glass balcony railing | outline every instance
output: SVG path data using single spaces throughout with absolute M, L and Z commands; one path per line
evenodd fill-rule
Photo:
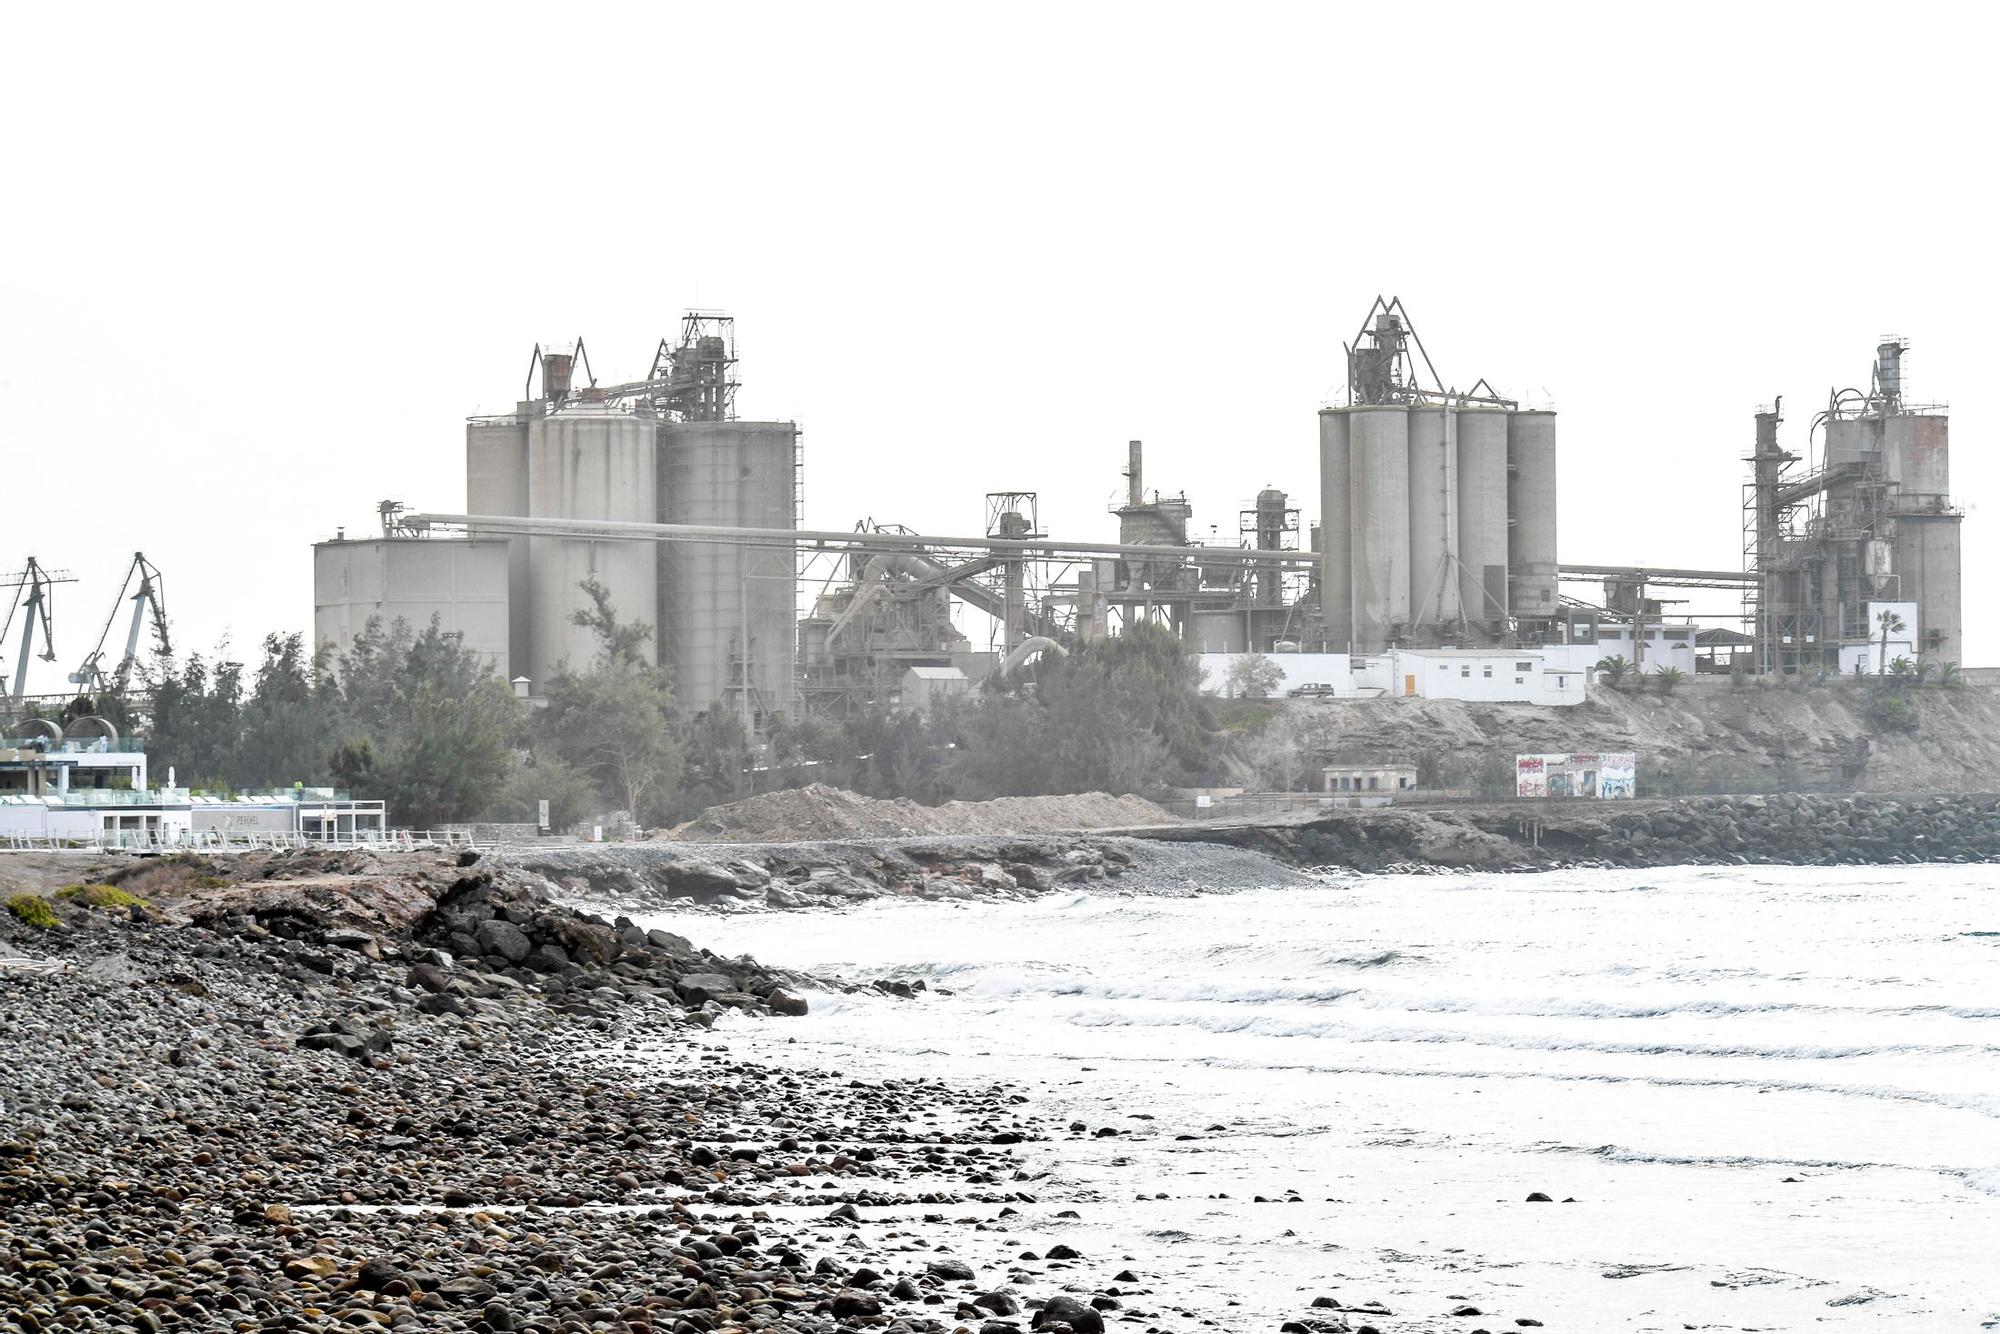
M 78 738 L 55 742 L 45 737 L 24 737 L 20 738 L 0 738 L 0 750 L 40 751 L 49 755 L 72 754 L 140 754 L 146 751 L 147 741 L 137 738 L 122 738 L 114 740 L 101 738 Z

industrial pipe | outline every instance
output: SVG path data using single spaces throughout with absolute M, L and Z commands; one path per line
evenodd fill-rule
M 1059 558 L 1082 555 L 1139 556 L 1157 560 L 1174 558 L 1178 554 L 1206 565 L 1271 564 L 1308 568 L 1318 563 L 1318 555 L 1310 552 L 1188 545 L 1096 543 L 898 533 L 644 523 L 625 521 L 541 518 L 423 512 L 405 515 L 405 525 L 416 530 L 432 527 L 467 528 L 502 534 L 642 541 L 732 542 L 749 545 L 805 546 L 900 551 L 916 547 L 958 548 Z

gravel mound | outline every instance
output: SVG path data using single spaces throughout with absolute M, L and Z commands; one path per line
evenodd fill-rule
M 951 802 L 932 808 L 904 799 L 873 799 L 841 788 L 817 785 L 765 794 L 714 807 L 663 836 L 674 840 L 696 842 L 774 842 L 910 836 L 1010 834 L 1172 824 L 1176 819 L 1157 804 L 1135 796 L 1112 796 L 1104 793 L 1004 798 L 979 802 Z

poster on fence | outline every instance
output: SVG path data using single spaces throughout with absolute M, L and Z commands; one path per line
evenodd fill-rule
M 1576 753 L 1516 755 L 1516 795 L 1523 798 L 1570 799 L 1632 799 L 1636 789 L 1636 757 L 1632 752 L 1620 753 Z

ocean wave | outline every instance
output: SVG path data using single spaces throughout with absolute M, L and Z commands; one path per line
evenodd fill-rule
M 1834 1159 L 1815 1159 L 1743 1155 L 1683 1155 L 1637 1150 L 1614 1144 L 1587 1147 L 1562 1144 L 1535 1145 L 1537 1151 L 1554 1154 L 1575 1154 L 1617 1163 L 1728 1168 L 1774 1168 L 1827 1171 L 1880 1169 L 1930 1171 L 1959 1176 L 1964 1170 L 1949 1167 Z
M 1883 1055 L 2000 1056 L 2000 1046 L 1970 1043 L 1940 1044 L 1890 1043 L 1842 1046 L 1807 1044 L 1780 1046 L 1633 1041 L 1460 1031 L 1390 1026 L 1366 1027 L 1339 1019 L 1299 1020 L 1252 1013 L 1168 1013 L 1078 1009 L 1067 1016 L 1069 1022 L 1084 1027 L 1140 1027 L 1193 1028 L 1215 1033 L 1278 1038 L 1312 1038 L 1359 1043 L 1430 1044 L 1462 1044 L 1534 1051 L 1788 1060 L 1844 1060 Z
M 2000 1195 L 2000 1167 L 1988 1167 L 1984 1168 L 1963 1170 L 1957 1174 L 1972 1188 L 1987 1194 Z
M 1880 1085 L 1845 1085 L 1808 1081 L 1735 1077 L 1540 1070 L 1470 1069 L 1419 1069 L 1346 1063 L 1250 1061 L 1237 1057 L 1212 1056 L 1208 1057 L 1174 1057 L 1176 1061 L 1192 1059 L 1211 1069 L 1271 1071 L 1318 1074 L 1425 1079 L 1480 1080 L 1511 1080 L 1696 1089 L 1731 1089 L 1754 1093 L 1800 1093 L 1926 1105 L 2000 1119 L 2000 1097 L 1958 1094 Z

